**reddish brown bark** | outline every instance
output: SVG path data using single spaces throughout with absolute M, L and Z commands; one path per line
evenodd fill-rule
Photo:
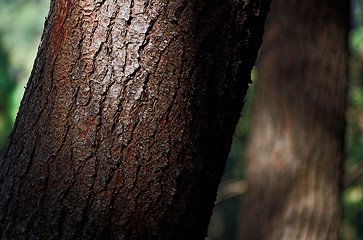
M 4 239 L 204 239 L 214 202 L 216 191 L 229 149 L 233 132 L 243 104 L 243 99 L 261 40 L 264 20 L 269 6 L 269 0 L 243 1 L 165 0 L 157 1 L 135 0 L 116 1 L 108 0 L 89 1 L 73 0 L 52 1 L 38 55 L 0 168 L 0 236 Z
M 340 204 L 340 188 L 341 166 L 343 154 L 345 101 L 348 56 L 347 45 L 349 10 L 349 1 L 342 0 L 324 1 L 275 0 L 272 5 L 261 54 L 253 118 L 253 124 L 248 153 L 248 183 L 249 187 L 242 212 L 240 239 L 247 240 L 263 239 L 276 240 L 287 239 L 291 240 L 300 239 L 318 240 L 325 239 L 338 239 L 339 222 L 341 213 Z

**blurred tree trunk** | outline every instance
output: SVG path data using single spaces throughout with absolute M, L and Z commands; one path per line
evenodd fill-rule
M 349 22 L 349 1 L 344 0 L 322 1 L 275 0 L 272 4 L 271 10 L 267 23 L 258 71 L 252 130 L 248 150 L 247 176 L 248 189 L 241 212 L 240 232 L 239 237 L 244 240 L 266 239 L 271 240 L 320 239 L 338 239 L 338 230 L 341 213 L 340 200 L 340 183 L 343 154 L 344 122 L 348 55 L 347 42 Z
M 269 6 L 269 0 L 241 1 L 173 0 L 149 1 L 145 0 L 99 1 L 61 0 L 52 2 L 38 54 L 0 169 L 0 239 L 201 239 L 205 237 L 218 186 L 230 146 L 233 132 L 241 110 L 251 71 L 262 39 L 263 25 Z

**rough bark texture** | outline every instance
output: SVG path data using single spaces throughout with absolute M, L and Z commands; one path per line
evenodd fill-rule
M 0 239 L 204 239 L 213 206 L 217 188 L 229 149 L 234 128 L 238 118 L 262 36 L 264 20 L 269 7 L 269 0 L 242 1 L 172 0 L 149 1 L 145 0 L 56 0 L 52 0 L 50 10 L 38 54 L 0 169 Z
M 341 212 L 340 207 L 340 188 L 341 166 L 343 155 L 345 100 L 348 56 L 347 48 L 349 1 L 344 0 L 322 1 L 308 0 L 304 1 L 292 0 L 275 0 L 272 4 L 266 27 L 260 62 L 258 66 L 258 77 L 253 118 L 253 125 L 248 152 L 248 180 L 249 188 L 242 211 L 240 239 L 247 240 L 267 239 L 272 240 L 287 240 L 304 239 L 308 240 L 337 239 Z

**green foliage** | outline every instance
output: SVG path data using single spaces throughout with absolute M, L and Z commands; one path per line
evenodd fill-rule
M 40 40 L 43 27 L 44 19 L 47 13 L 49 6 L 49 0 L 0 0 L 0 91 L 0 156 L 5 145 L 9 134 L 14 122 L 26 82 L 30 74 Z
M 10 106 L 9 101 L 10 96 L 13 91 L 15 87 L 15 82 L 11 81 L 8 70 L 9 68 L 9 58 L 7 53 L 4 49 L 1 39 L 0 40 L 0 104 L 1 102 L 0 109 L 0 156 L 1 154 L 1 150 L 6 143 L 7 137 L 12 126 L 12 118 L 9 110 Z
M 346 153 L 345 166 L 346 174 L 349 175 L 352 169 L 360 167 L 363 161 L 363 0 L 354 0 L 352 3 L 352 19 L 353 27 L 350 33 L 350 50 L 351 54 L 350 67 L 350 79 L 348 87 L 347 111 L 346 116 Z M 341 227 L 341 238 L 344 240 L 363 240 L 363 182 L 359 179 L 352 184 L 346 183 L 349 186 L 343 190 L 342 202 L 343 206 L 343 219 Z
M 357 185 L 352 187 L 345 189 L 342 199 L 343 204 L 344 208 L 344 216 L 343 221 L 341 227 L 342 239 L 347 240 L 361 240 L 363 235 L 363 230 L 362 226 L 363 220 L 363 185 Z

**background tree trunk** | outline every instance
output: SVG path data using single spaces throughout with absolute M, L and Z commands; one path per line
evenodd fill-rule
M 252 130 L 248 152 L 247 178 L 249 187 L 241 213 L 242 217 L 239 238 L 244 240 L 257 239 L 280 240 L 310 239 L 338 239 L 339 222 L 341 213 L 340 206 L 340 182 L 343 153 L 345 103 L 348 57 L 347 44 L 349 12 L 349 1 L 341 0 L 329 1 L 325 0 L 319 1 L 277 0 L 273 2 L 268 20 L 261 56 L 261 61 L 258 66 L 258 74 Z
M 115 1 L 109 0 L 90 1 L 72 0 L 51 1 L 50 10 L 38 54 L 0 169 L 0 239 L 204 239 L 213 206 L 217 188 L 229 150 L 234 129 L 238 119 L 254 62 L 261 42 L 264 20 L 269 7 L 269 0 L 244 1 L 164 0 L 158 1 L 136 0 Z

